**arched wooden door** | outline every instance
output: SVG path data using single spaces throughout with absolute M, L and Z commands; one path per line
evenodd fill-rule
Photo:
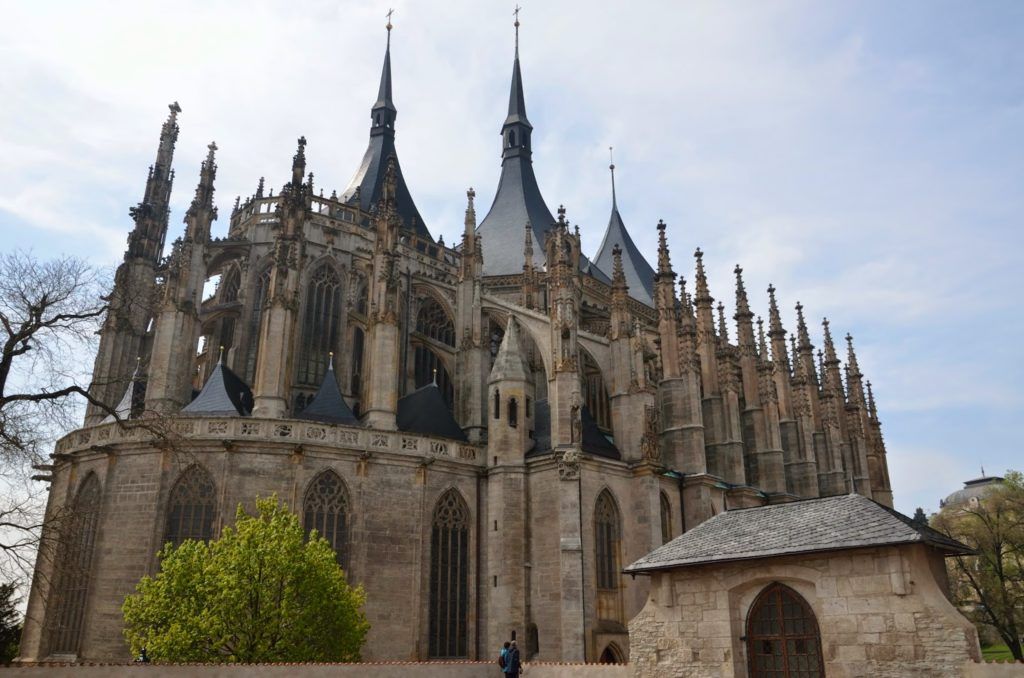
M 821 678 L 824 674 L 821 650 L 820 632 L 813 612 L 805 600 L 791 588 L 779 583 L 773 583 L 761 592 L 752 606 L 747 618 L 747 650 L 751 678 Z

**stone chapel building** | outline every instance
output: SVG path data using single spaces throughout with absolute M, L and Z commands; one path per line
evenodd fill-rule
M 519 58 L 518 24 L 507 116 L 501 126 L 501 172 L 493 203 L 478 224 L 473 189 L 468 190 L 462 241 L 451 245 L 433 237 L 402 174 L 397 152 L 389 32 L 378 96 L 371 109 L 368 147 L 349 186 L 338 191 L 315 186 L 300 137 L 287 180 L 276 194 L 260 179 L 254 195 L 233 202 L 224 234 L 214 238 L 216 145 L 210 144 L 181 233 L 164 256 L 180 106 L 172 104 L 119 267 L 95 363 L 93 397 L 108 407 L 89 406 L 83 426 L 57 442 L 49 478 L 48 525 L 28 604 L 21 659 L 113 660 L 127 658 L 120 604 L 143 575 L 155 573 L 162 544 L 216 537 L 237 506 L 274 492 L 331 542 L 351 582 L 365 586 L 370 629 L 365 659 L 488 658 L 515 631 L 528 659 L 625 661 L 630 651 L 626 624 L 646 602 L 648 581 L 623 575 L 622 567 L 724 510 L 855 492 L 892 506 L 885 447 L 869 383 L 864 383 L 849 334 L 843 366 L 826 319 L 817 356 L 799 303 L 797 328 L 787 339 L 773 287 L 767 289 L 767 322 L 756 316 L 737 265 L 731 331 L 723 302 L 715 305 L 700 249 L 695 250 L 689 290 L 670 258 L 668 227 L 659 221 L 657 261 L 650 265 L 630 236 L 612 190 L 609 221 L 600 249 L 588 258 L 564 207 L 552 212 L 533 173 L 532 134 Z M 216 293 L 203 299 L 204 283 L 217 275 Z

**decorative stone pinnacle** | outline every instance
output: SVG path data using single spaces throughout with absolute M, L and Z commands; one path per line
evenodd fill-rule
M 718 314 L 719 336 L 723 343 L 728 343 L 728 334 L 725 316 L 725 308 L 723 303 L 720 301 L 717 307 Z

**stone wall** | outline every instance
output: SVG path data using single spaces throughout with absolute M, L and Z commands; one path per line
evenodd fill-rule
M 501 671 L 495 662 L 387 662 L 355 664 L 275 664 L 253 665 L 104 665 L 52 666 L 0 668 L 0 676 L 7 678 L 117 678 L 237 678 L 484 678 L 501 678 Z M 632 669 L 627 665 L 566 664 L 552 663 L 525 663 L 523 676 L 536 678 L 630 678 Z
M 942 556 L 922 544 L 794 556 L 677 569 L 653 574 L 647 605 L 630 623 L 631 657 L 638 678 L 661 676 L 712 677 L 747 676 L 746 617 L 757 595 L 771 582 L 782 582 L 806 598 L 818 621 L 827 676 L 834 678 L 870 675 L 874 678 L 902 678 L 906 676 L 965 676 L 964 663 L 981 658 L 975 629 L 946 599 L 943 585 L 933 576 L 933 564 Z

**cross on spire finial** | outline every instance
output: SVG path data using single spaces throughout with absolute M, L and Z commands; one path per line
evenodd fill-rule
M 515 8 L 513 13 L 515 18 L 514 24 L 515 30 L 515 50 L 516 56 L 518 56 L 519 40 L 519 26 L 520 28 L 519 14 L 522 8 L 517 4 Z

